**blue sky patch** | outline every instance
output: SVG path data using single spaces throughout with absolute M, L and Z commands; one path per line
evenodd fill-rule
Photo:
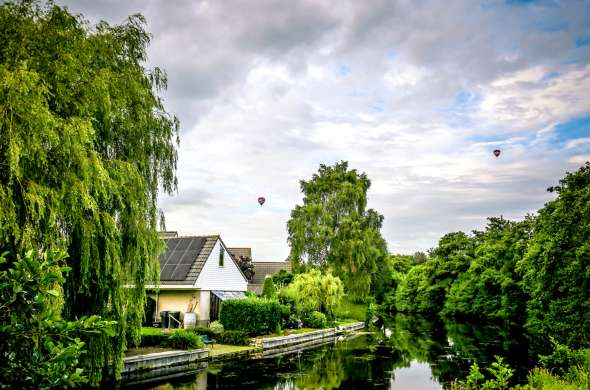
M 337 67 L 337 72 L 341 77 L 345 77 L 347 76 L 351 73 L 351 69 L 349 66 L 345 65 L 341 65 Z
M 561 123 L 555 126 L 553 130 L 553 136 L 551 139 L 550 144 L 555 145 L 562 145 L 574 139 L 588 137 L 590 136 L 590 116 L 584 116 Z
M 575 41 L 576 47 L 590 46 L 590 35 L 586 35 L 588 36 L 582 36 L 576 37 Z

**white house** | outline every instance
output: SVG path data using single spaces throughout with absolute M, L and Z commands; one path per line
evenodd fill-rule
M 184 319 L 185 313 L 196 313 L 196 325 L 205 325 L 218 318 L 221 301 L 227 299 L 243 297 L 248 286 L 248 282 L 219 236 L 208 236 L 173 237 L 164 238 L 168 249 L 159 257 L 160 271 L 160 286 L 149 286 L 148 295 L 156 302 L 154 320 L 159 321 L 161 311 L 180 312 L 180 321 Z

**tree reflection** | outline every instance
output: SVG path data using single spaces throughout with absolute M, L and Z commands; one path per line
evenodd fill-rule
M 390 388 L 392 382 L 395 389 L 396 369 L 409 369 L 411 373 L 405 379 L 418 375 L 421 383 L 433 379 L 447 387 L 455 380 L 466 378 L 471 363 L 476 362 L 481 366 L 486 366 L 494 360 L 494 355 L 504 356 L 512 367 L 517 369 L 516 378 L 525 379 L 529 364 L 526 341 L 522 334 L 497 326 L 485 326 L 462 323 L 446 322 L 441 319 L 398 314 L 382 319 L 382 327 L 373 333 L 359 336 L 349 340 L 273 358 L 253 360 L 228 361 L 210 365 L 206 373 L 172 384 L 166 384 L 162 389 L 273 389 L 278 390 Z M 402 380 L 398 370 L 398 380 Z
M 447 387 L 449 383 L 457 379 L 463 379 L 467 376 L 471 363 L 476 362 L 481 366 L 487 366 L 493 361 L 495 355 L 504 356 L 511 365 L 517 369 L 515 377 L 525 379 L 527 372 L 527 367 L 531 366 L 528 357 L 525 337 L 520 333 L 513 330 L 491 325 L 479 325 L 464 323 L 446 322 L 439 318 L 432 318 L 397 314 L 388 318 L 384 318 L 383 325 L 383 334 L 399 358 L 394 364 L 395 368 L 409 367 L 413 360 L 422 363 L 426 363 L 430 366 L 433 378 Z

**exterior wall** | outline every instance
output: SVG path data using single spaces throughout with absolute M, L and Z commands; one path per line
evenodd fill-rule
M 200 307 L 200 291 L 172 291 L 160 290 L 158 294 L 151 292 L 147 294 L 157 301 L 157 308 L 156 319 L 160 320 L 159 316 L 161 311 L 177 311 L 181 312 L 181 319 L 183 319 L 184 315 L 188 308 L 192 299 L 194 306 L 194 311 L 196 312 L 200 320 L 201 314 L 198 310 Z M 207 319 L 209 314 L 207 310 Z
M 194 287 L 204 290 L 237 291 L 247 291 L 247 281 L 242 274 L 237 266 L 232 259 L 230 254 L 218 239 L 202 269 L 196 282 Z M 220 250 L 224 251 L 224 264 L 221 268 L 219 265 L 219 258 Z
M 201 290 L 200 292 L 198 316 L 197 321 L 197 325 L 201 325 L 206 326 L 209 324 L 210 310 L 210 291 L 206 290 Z

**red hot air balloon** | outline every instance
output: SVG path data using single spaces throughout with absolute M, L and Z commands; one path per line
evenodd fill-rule
M 496 156 L 494 157 L 499 157 L 500 153 L 501 155 L 501 150 L 497 149 L 493 151 L 493 154 Z
M 258 197 L 258 202 L 260 205 L 261 207 L 265 202 L 265 198 L 263 197 Z

